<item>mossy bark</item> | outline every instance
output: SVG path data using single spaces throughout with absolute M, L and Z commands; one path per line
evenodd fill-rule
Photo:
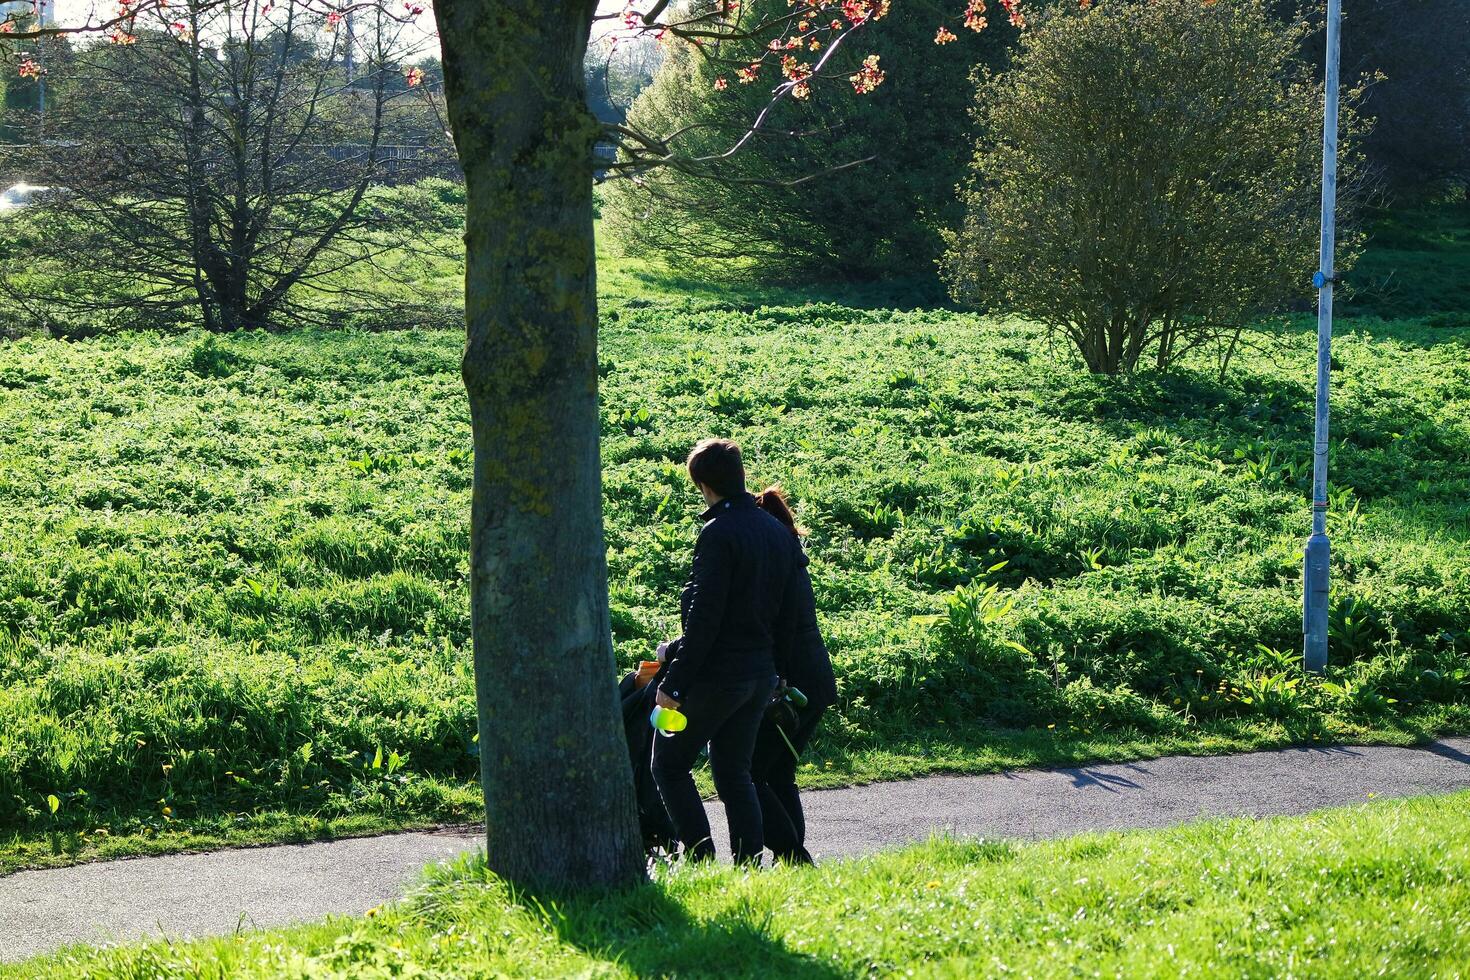
M 447 109 L 467 181 L 466 347 L 462 368 L 470 405 L 475 453 L 470 575 L 472 620 L 489 867 L 514 882 L 545 887 L 597 887 L 636 881 L 644 868 L 626 749 L 614 687 L 601 507 L 595 275 L 591 167 L 597 124 L 586 109 L 582 67 L 596 0 L 438 0 L 436 11 L 444 57 Z

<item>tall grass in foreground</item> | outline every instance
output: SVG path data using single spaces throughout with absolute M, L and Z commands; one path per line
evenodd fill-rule
M 940 840 L 899 852 L 821 867 L 750 874 L 726 868 L 666 873 L 644 889 L 603 898 L 513 894 L 474 861 L 436 872 L 413 898 L 369 917 L 197 943 L 82 951 L 17 967 L 13 977 L 424 977 L 678 976 L 839 978 L 871 976 L 1328 977 L 1458 977 L 1470 962 L 1470 793 L 1443 798 L 1382 802 L 1295 818 L 1211 821 L 1169 830 L 1093 835 L 1035 844 Z

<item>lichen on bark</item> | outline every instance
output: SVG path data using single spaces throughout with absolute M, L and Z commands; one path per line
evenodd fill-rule
M 440 0 L 435 8 L 444 52 L 447 106 L 467 183 L 466 344 L 462 370 L 470 403 L 475 454 L 471 536 L 471 600 L 482 767 L 487 809 L 487 856 L 492 869 L 516 882 L 555 887 L 618 886 L 641 878 L 643 863 L 625 744 L 615 695 L 601 515 L 595 276 L 591 184 L 592 147 L 599 129 L 585 106 L 582 66 L 595 0 Z

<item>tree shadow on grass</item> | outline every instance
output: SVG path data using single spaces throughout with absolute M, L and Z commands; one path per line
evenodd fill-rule
M 815 303 L 829 303 L 857 310 L 932 308 L 954 309 L 937 278 L 910 279 L 874 282 L 790 283 L 765 283 L 752 280 L 729 280 L 707 279 L 662 269 L 635 269 L 623 273 L 643 296 L 711 302 L 748 312 L 762 306 L 800 307 Z M 636 297 L 625 297 L 615 291 L 606 297 L 612 306 Z
M 1443 346 L 1470 347 L 1470 312 L 1457 310 L 1441 310 L 1410 319 L 1384 319 L 1377 316 L 1357 316 L 1344 318 L 1334 323 L 1334 337 L 1369 337 L 1375 340 L 1392 340 L 1403 345 L 1427 350 Z M 1304 326 L 1300 332 L 1308 332 Z
M 1203 452 L 1228 465 L 1252 464 L 1262 469 L 1262 480 L 1288 486 L 1305 497 L 1311 477 L 1314 394 L 1311 378 L 1292 380 L 1264 376 L 1251 378 L 1248 385 L 1220 381 L 1205 373 L 1185 370 L 1167 373 L 1145 372 L 1131 377 L 1105 378 L 1081 376 L 1069 380 L 1055 396 L 1052 410 L 1063 419 L 1085 421 L 1118 441 L 1150 440 L 1159 429 L 1186 442 L 1188 451 Z M 1333 486 L 1352 488 L 1361 500 L 1397 511 L 1400 523 L 1417 525 L 1427 533 L 1465 534 L 1466 512 L 1463 501 L 1439 490 L 1446 480 L 1470 477 L 1470 471 L 1458 462 L 1470 458 L 1470 428 L 1447 424 L 1418 407 L 1392 401 L 1376 406 L 1339 398 L 1333 403 L 1333 438 L 1339 448 L 1333 464 Z
M 1222 439 L 1229 445 L 1292 437 L 1310 450 L 1315 403 L 1315 375 L 1305 371 L 1296 379 L 1257 374 L 1244 380 L 1234 377 L 1222 381 L 1211 372 L 1184 367 L 1165 372 L 1146 370 L 1129 375 L 1109 376 L 1078 374 L 1065 379 L 1052 395 L 1051 411 L 1061 418 L 1092 423 L 1118 438 L 1128 438 L 1149 427 L 1166 428 L 1185 439 Z M 1433 425 L 1437 419 L 1418 407 L 1395 402 L 1371 406 L 1343 400 L 1340 392 L 1333 404 L 1334 433 L 1361 448 L 1395 448 L 1407 429 L 1421 423 Z M 1470 451 L 1462 433 L 1447 432 L 1433 448 L 1450 454 Z M 1342 368 L 1334 366 L 1334 385 L 1342 385 Z
M 779 977 L 800 980 L 832 980 L 847 975 L 834 965 L 790 949 L 772 929 L 771 912 L 746 900 L 735 903 L 731 909 L 712 919 L 697 919 L 657 881 L 614 894 L 597 897 L 556 895 L 524 892 L 517 896 L 518 903 L 545 922 L 561 941 L 593 957 L 616 963 L 639 977 Z

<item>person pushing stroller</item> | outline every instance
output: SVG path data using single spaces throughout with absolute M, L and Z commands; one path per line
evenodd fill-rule
M 681 595 L 682 637 L 660 646 L 661 667 L 645 663 L 645 674 L 624 679 L 625 721 L 648 704 L 649 689 L 656 707 L 680 712 L 685 728 L 651 740 L 650 775 L 666 813 L 651 804 L 644 779 L 638 791 L 646 844 L 662 840 L 670 823 L 688 858 L 700 861 L 714 856 L 707 816 L 690 771 L 707 743 L 717 793 L 725 805 L 734 860 L 758 863 L 769 827 L 777 857 L 810 861 L 803 847 L 803 823 L 794 778 L 796 755 L 809 739 L 823 708 L 836 700 L 830 665 L 816 629 L 814 606 L 798 530 L 778 489 L 767 490 L 758 500 L 747 491 L 739 447 L 727 440 L 704 440 L 689 454 L 688 472 L 707 503 L 690 577 Z M 797 708 L 785 686 L 777 699 L 783 710 L 768 714 L 777 685 L 777 652 L 784 663 L 793 664 L 817 696 Z M 646 737 L 629 730 L 636 782 L 642 775 L 638 755 Z M 770 747 L 756 760 L 756 745 L 763 728 Z M 752 779 L 752 761 L 760 763 L 761 782 Z M 762 799 L 770 800 L 770 819 L 762 815 Z
M 650 771 L 688 859 L 701 860 L 715 856 L 706 812 L 692 775 L 692 768 L 707 743 L 715 789 L 725 806 L 733 855 L 737 862 L 758 862 L 764 847 L 761 809 L 750 769 L 758 728 L 777 682 L 774 653 L 778 638 L 795 632 L 794 603 L 787 598 L 801 549 L 786 527 L 759 508 L 748 490 L 739 446 L 729 440 L 709 439 L 696 444 L 687 461 L 688 474 L 708 504 L 695 548 L 690 575 L 681 595 L 683 634 L 666 648 L 666 664 L 653 695 L 657 706 L 678 711 L 688 720 L 685 729 L 653 740 Z

